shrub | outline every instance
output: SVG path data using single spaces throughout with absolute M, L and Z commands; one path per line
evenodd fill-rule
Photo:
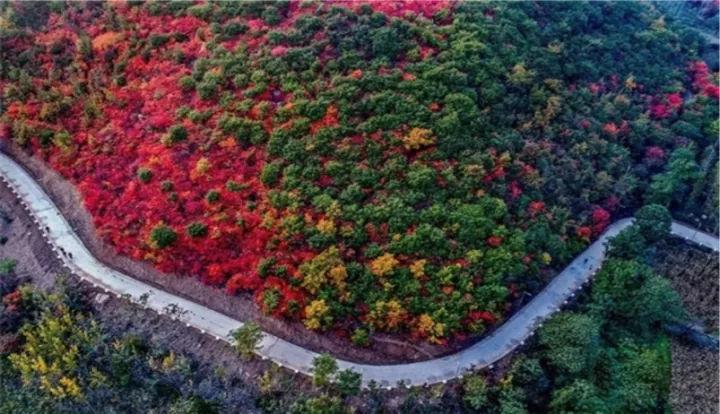
M 220 200 L 220 193 L 216 190 L 210 190 L 206 193 L 205 200 L 209 203 L 214 203 Z
M 262 338 L 262 332 L 259 326 L 253 322 L 246 322 L 239 328 L 233 331 L 232 335 L 235 342 L 235 348 L 243 359 L 248 359 L 252 358 L 255 352 L 259 348 L 258 344 Z
M 187 234 L 191 237 L 195 238 L 205 236 L 207 233 L 207 226 L 200 222 L 194 222 L 186 227 Z
M 162 141 L 166 146 L 170 146 L 176 143 L 187 139 L 188 133 L 185 127 L 181 125 L 175 125 L 169 128 L 167 133 L 163 136 Z
M 139 180 L 144 183 L 148 183 L 151 179 L 152 177 L 152 173 L 149 169 L 142 167 L 138 169 L 137 174 Z
M 71 141 L 72 143 L 70 134 L 67 131 L 63 130 L 54 133 L 52 140 L 54 145 L 61 149 L 66 151 L 70 149 Z
M 338 367 L 336 360 L 330 354 L 323 354 L 313 359 L 313 383 L 315 386 L 322 387 L 328 386 L 332 381 L 337 373 Z
M 271 288 L 264 291 L 262 295 L 262 309 L 266 314 L 270 314 L 275 311 L 281 300 L 280 293 L 277 289 Z
M 157 224 L 152 230 L 150 236 L 150 243 L 153 247 L 162 249 L 171 245 L 177 240 L 177 235 L 175 231 L 171 228 L 166 225 L 162 224 Z
M 193 91 L 196 87 L 196 83 L 192 76 L 184 76 L 179 79 L 179 85 L 181 89 L 185 92 Z
M 6 275 L 14 271 L 17 262 L 12 259 L 6 258 L 0 260 L 0 275 Z
M 474 410 L 480 410 L 486 407 L 488 403 L 487 386 L 485 378 L 480 375 L 471 375 L 466 378 L 463 383 L 463 401 L 468 407 Z
M 228 191 L 235 192 L 239 192 L 248 187 L 248 185 L 244 183 L 239 183 L 235 181 L 231 180 L 228 180 L 225 186 Z
M 172 181 L 168 180 L 164 180 L 161 184 L 161 189 L 163 192 L 167 192 L 172 191 L 174 186 L 173 185 Z
M 370 344 L 370 336 L 367 330 L 362 328 L 357 328 L 353 333 L 351 339 L 354 344 L 358 346 L 365 347 Z

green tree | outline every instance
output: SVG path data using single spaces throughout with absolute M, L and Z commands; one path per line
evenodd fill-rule
M 180 125 L 173 125 L 163 137 L 162 142 L 167 146 L 171 145 L 184 140 L 188 138 L 188 133 L 184 126 Z
M 315 397 L 310 397 L 296 401 L 291 408 L 291 413 L 296 414 L 341 414 L 349 412 L 343 407 L 342 401 L 339 398 L 326 395 L 322 395 Z
M 650 345 L 642 346 L 628 339 L 621 341 L 617 348 L 617 360 L 613 366 L 611 377 L 613 386 L 609 392 L 608 403 L 614 412 L 652 412 L 663 405 L 669 393 L 671 375 L 670 370 L 670 354 L 669 341 L 665 338 Z
M 600 347 L 600 327 L 597 321 L 589 315 L 572 312 L 563 312 L 553 317 L 539 332 L 539 343 L 543 350 L 543 354 L 549 366 L 553 368 L 561 378 L 570 378 L 592 370 L 597 360 Z
M 177 235 L 175 231 L 170 227 L 162 223 L 157 225 L 151 230 L 150 238 L 151 246 L 162 249 L 171 245 L 177 240 Z
M 212 189 L 207 192 L 205 196 L 205 200 L 209 203 L 215 203 L 220 200 L 220 192 L 214 189 Z
M 647 248 L 647 242 L 637 225 L 633 225 L 623 230 L 609 241 L 609 255 L 612 257 L 624 259 L 635 259 L 641 257 Z
M 616 259 L 609 259 L 604 264 L 593 285 L 591 309 L 597 315 L 605 321 L 605 329 L 611 330 L 622 330 L 638 335 L 648 335 L 658 324 L 677 321 L 684 318 L 685 314 L 680 300 L 676 292 L 672 288 L 668 280 L 654 274 L 651 268 L 636 261 Z
M 527 414 L 528 412 L 526 405 L 524 401 L 525 397 L 525 391 L 516 387 L 510 387 L 508 388 L 502 389 L 498 398 L 498 414 Z
M 686 147 L 677 149 L 671 154 L 666 171 L 653 177 L 650 187 L 646 196 L 646 202 L 668 206 L 674 201 L 679 201 L 683 199 L 694 181 L 700 177 L 700 170 L 695 158 L 692 149 Z
M 463 401 L 466 406 L 474 410 L 480 410 L 484 408 L 488 405 L 488 389 L 485 378 L 479 374 L 471 375 L 465 378 L 463 382 Z
M 653 243 L 664 239 L 669 236 L 671 228 L 672 218 L 666 207 L 658 204 L 651 204 L 642 207 L 635 213 L 635 225 L 637 225 L 640 233 L 647 241 Z
M 259 348 L 259 343 L 262 338 L 262 332 L 259 326 L 254 322 L 250 321 L 245 323 L 239 328 L 232 333 L 233 338 L 235 342 L 234 346 L 243 359 L 251 359 Z
M 137 175 L 139 180 L 144 183 L 148 183 L 152 177 L 152 173 L 149 169 L 145 168 L 139 168 L 137 171 Z
M 523 357 L 515 362 L 509 374 L 512 375 L 513 385 L 521 387 L 524 391 L 525 395 L 525 400 L 533 404 L 540 405 L 547 398 L 547 394 L 552 386 L 551 380 L 543 368 L 539 359 L 535 357 Z
M 13 259 L 5 258 L 4 259 L 0 259 L 0 275 L 5 275 L 9 274 L 14 271 L 17 262 Z
M 169 407 L 168 414 L 214 414 L 219 413 L 219 404 L 207 401 L 200 397 L 196 396 L 192 396 L 187 398 L 179 398 Z
M 337 361 L 333 357 L 328 354 L 322 354 L 313 359 L 313 382 L 316 387 L 326 387 L 332 382 L 338 369 Z
M 198 222 L 193 222 L 187 226 L 186 231 L 189 236 L 195 238 L 205 236 L 207 233 L 207 227 L 204 223 Z
M 572 413 L 581 414 L 587 413 L 600 414 L 613 412 L 608 409 L 602 398 L 600 392 L 596 386 L 590 382 L 582 379 L 577 379 L 569 385 L 555 390 L 552 394 L 552 398 L 549 407 L 551 413 L 559 413 L 568 414 Z
M 361 374 L 348 369 L 338 372 L 337 377 L 337 381 L 336 386 L 337 388 L 343 396 L 354 396 L 359 393 L 362 382 L 362 376 Z
M 367 329 L 358 328 L 352 333 L 351 339 L 354 344 L 358 346 L 365 347 L 370 344 L 370 335 Z

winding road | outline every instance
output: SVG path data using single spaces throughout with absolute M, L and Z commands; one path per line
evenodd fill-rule
M 605 258 L 605 243 L 633 222 L 631 218 L 619 220 L 610 225 L 604 234 L 576 258 L 526 305 L 488 336 L 470 347 L 448 356 L 420 362 L 390 365 L 371 365 L 338 360 L 339 369 L 351 369 L 362 374 L 364 386 L 373 381 L 381 387 L 392 388 L 402 381 L 405 385 L 423 385 L 444 382 L 459 377 L 471 370 L 490 366 L 523 344 L 545 320 L 555 312 L 592 278 Z M 242 326 L 242 322 L 198 304 L 149 285 L 108 267 L 91 254 L 51 199 L 27 171 L 5 154 L 0 153 L 0 177 L 18 197 L 64 265 L 81 278 L 99 287 L 156 311 L 166 314 L 218 339 L 232 343 L 230 332 Z M 256 354 L 291 370 L 310 375 L 312 371 L 312 361 L 319 354 L 264 332 Z M 719 250 L 719 239 L 677 222 L 672 222 L 672 234 L 717 251 Z

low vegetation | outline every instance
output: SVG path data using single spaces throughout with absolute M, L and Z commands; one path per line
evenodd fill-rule
M 197 363 L 182 355 L 157 347 L 142 337 L 126 334 L 114 334 L 115 330 L 106 327 L 95 318 L 84 295 L 60 281 L 57 286 L 48 292 L 37 289 L 13 273 L 0 275 L 0 413 L 54 412 L 59 413 L 134 412 L 201 413 L 230 412 L 233 405 L 240 407 L 253 406 L 247 389 L 198 369 Z

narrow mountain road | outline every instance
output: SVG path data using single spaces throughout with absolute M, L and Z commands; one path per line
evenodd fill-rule
M 488 336 L 470 347 L 449 356 L 415 363 L 387 365 L 370 365 L 338 360 L 339 369 L 351 369 L 362 374 L 364 384 L 374 381 L 381 387 L 394 387 L 401 381 L 408 385 L 421 385 L 443 382 L 456 378 L 473 369 L 490 366 L 524 343 L 542 322 L 559 309 L 579 289 L 592 278 L 605 258 L 605 242 L 632 223 L 632 219 L 621 219 L 610 225 L 604 234 L 576 258 L 526 305 Z M 0 152 L 0 179 L 7 183 L 34 219 L 52 248 L 67 267 L 81 278 L 119 296 L 123 296 L 146 307 L 168 315 L 221 340 L 232 342 L 230 332 L 242 326 L 242 322 L 203 306 L 141 282 L 102 263 L 91 254 L 50 198 L 35 180 L 19 164 Z M 264 333 L 257 354 L 293 371 L 311 374 L 313 360 L 318 354 L 275 336 Z M 674 221 L 672 225 L 672 234 L 717 251 L 720 241 L 715 237 Z

